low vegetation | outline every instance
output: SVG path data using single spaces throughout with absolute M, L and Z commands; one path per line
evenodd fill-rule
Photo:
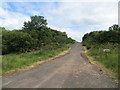
M 82 43 L 83 43 L 83 46 L 86 46 L 88 50 L 88 55 L 92 56 L 94 59 L 96 61 L 102 64 L 107 68 L 115 73 L 116 77 L 118 77 L 118 71 L 120 67 L 118 63 L 119 63 L 118 58 L 118 47 L 120 43 L 120 29 L 118 25 L 112 25 L 114 26 L 110 27 L 108 31 L 95 31 L 88 33 L 84 35 Z M 110 52 L 106 52 L 103 50 L 108 49 L 109 51 Z
M 15 70 L 25 68 L 28 66 L 32 65 L 34 63 L 39 61 L 43 61 L 48 59 L 57 55 L 65 50 L 69 49 L 70 45 L 71 44 L 67 45 L 64 47 L 59 48 L 50 50 L 41 50 L 25 53 L 21 53 L 19 54 L 15 53 L 4 55 L 3 56 L 3 69 L 2 67 L 3 71 L 2 69 L 3 74 L 5 74 L 12 70 Z
M 31 64 L 38 61 L 47 59 L 56 55 L 62 51 L 66 49 L 76 41 L 71 38 L 68 38 L 67 34 L 65 32 L 61 32 L 50 28 L 51 27 L 47 27 L 47 20 L 42 16 L 31 16 L 31 21 L 25 22 L 24 23 L 24 27 L 20 30 L 7 30 L 3 27 L 0 27 L 0 31 L 2 31 L 2 54 L 3 60 L 2 58 L 3 63 L 2 70 L 3 68 L 3 73 L 17 68 L 21 68 Z
M 24 22 L 24 27 L 20 30 L 15 30 L 9 31 L 11 30 L 7 30 L 4 28 L 0 28 L 2 31 L 2 54 L 5 55 L 3 54 L 15 53 L 19 53 L 28 52 L 41 49 L 47 49 L 49 50 L 55 48 L 59 48 L 66 45 L 67 44 L 76 42 L 72 39 L 67 37 L 67 34 L 65 32 L 61 32 L 50 28 L 46 26 L 47 24 L 47 20 L 42 16 L 33 16 L 32 15 L 31 20 L 32 21 Z

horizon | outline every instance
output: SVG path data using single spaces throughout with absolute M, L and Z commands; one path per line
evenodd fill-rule
M 114 24 L 117 24 L 118 22 L 118 3 L 116 2 L 102 2 L 103 1 L 99 2 L 59 2 L 2 2 L 2 4 L 0 7 L 0 12 L 2 13 L 0 16 L 0 26 L 4 27 L 9 30 L 17 29 L 21 29 L 23 26 L 24 21 L 26 21 L 30 20 L 30 16 L 38 15 L 39 16 L 44 16 L 45 19 L 47 19 L 48 24 L 47 26 L 51 28 L 59 31 L 66 32 L 68 36 L 76 40 L 77 41 L 81 42 L 83 35 L 89 32 L 93 31 L 104 30 L 108 30 L 108 28 Z M 5 23 L 2 23 L 3 22 Z

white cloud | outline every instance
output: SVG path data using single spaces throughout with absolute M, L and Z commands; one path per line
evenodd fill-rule
M 51 7 L 55 7 L 51 5 L 53 4 L 43 7 L 47 10 L 37 10 L 37 8 L 40 8 L 39 5 L 34 5 L 32 8 L 32 2 L 30 6 L 26 6 L 23 4 L 15 7 L 18 7 L 19 11 L 22 11 L 22 8 L 19 7 L 23 7 L 23 10 L 26 10 L 24 11 L 30 13 L 33 15 L 38 14 L 36 15 L 40 15 L 42 14 L 46 16 L 45 18 L 48 19 L 49 26 L 51 26 L 51 27 L 59 30 L 62 31 L 66 32 L 68 35 L 69 36 L 79 41 L 81 41 L 81 37 L 87 32 L 89 32 L 92 30 L 102 30 L 106 29 L 110 26 L 116 23 L 118 23 L 118 12 L 117 7 L 118 9 L 117 0 L 113 2 L 104 2 L 105 0 L 101 2 L 98 0 L 96 0 L 100 2 L 79 2 L 75 3 L 75 1 L 71 0 L 70 0 L 71 2 L 66 1 L 64 0 L 66 2 L 63 2 L 59 3 L 59 6 L 57 6 L 54 8 Z M 14 12 L 6 10 L 1 7 L 0 10 L 1 14 L 2 13 L 0 17 L 3 17 L 6 19 L 2 19 L 0 18 L 0 21 L 3 23 L 0 23 L 0 26 L 3 26 L 8 28 L 9 29 L 21 28 L 23 26 L 23 22 L 29 20 L 29 17 L 23 13 L 18 12 Z M 78 27 L 78 28 L 75 27 L 79 26 Z M 36 6 L 36 10 L 35 8 Z
M 47 26 L 59 31 L 66 32 L 66 35 L 67 33 L 68 37 L 71 37 L 77 41 L 82 41 L 82 38 L 84 35 L 85 34 L 89 32 L 90 32 L 90 30 L 84 31 L 80 31 L 74 30 L 70 28 L 62 28 L 54 26 Z
M 120 0 L 33 0 L 35 1 L 31 0 L 3 0 L 1 1 L 8 2 L 102 2 L 100 1 L 105 2 L 118 2 Z
M 29 16 L 27 16 L 23 14 L 15 12 L 13 12 L 6 10 L 1 7 L 0 8 L 0 18 L 1 16 L 0 21 L 0 26 L 2 26 L 6 28 L 7 29 L 11 29 L 9 30 L 14 29 L 21 29 L 21 27 L 23 27 L 24 20 L 25 21 L 26 21 L 30 20 Z
M 104 2 L 100 2 L 99 4 L 98 2 L 90 2 L 90 3 L 74 3 L 74 2 L 73 3 L 69 3 L 67 2 L 67 3 L 64 2 L 64 3 L 63 3 L 60 5 L 61 6 L 53 10 L 48 12 L 50 16 L 50 14 L 52 19 L 51 20 L 53 20 L 50 22 L 55 21 L 56 23 L 50 26 L 53 26 L 54 27 L 54 25 L 58 25 L 59 28 L 60 28 L 61 31 L 62 31 L 62 29 L 64 29 L 64 31 L 66 31 L 68 33 L 69 36 L 73 37 L 73 38 L 78 40 L 79 37 L 79 41 L 81 41 L 81 36 L 83 36 L 83 34 L 85 34 L 86 31 L 88 31 L 89 32 L 90 30 L 105 30 L 108 29 L 108 27 L 110 27 L 111 25 L 116 24 L 118 23 L 118 10 L 117 10 L 118 6 L 116 2 L 115 3 L 109 3 L 109 2 L 106 2 L 104 3 Z M 73 28 L 69 28 L 69 27 L 71 27 L 71 26 L 69 26 L 72 21 L 73 26 L 75 26 L 77 24 L 77 25 L 80 25 L 81 27 L 77 28 L 77 30 Z M 69 30 L 67 28 L 64 28 L 64 27 L 68 27 L 69 28 Z M 65 25 L 68 25 L 68 26 L 65 26 Z M 57 24 L 56 23 L 57 23 Z M 68 26 L 69 26 L 69 27 Z M 63 27 L 63 28 L 62 28 Z M 81 35 L 81 36 L 80 35 Z
M 56 17 L 60 17 L 57 19 L 64 22 L 62 23 L 66 22 L 64 23 L 71 22 L 77 22 L 79 23 L 85 20 L 96 22 L 101 23 L 106 23 L 110 22 L 111 23 L 116 23 L 117 21 L 117 17 L 118 15 L 117 10 L 118 12 L 117 7 L 117 3 L 62 3 L 60 7 L 51 11 L 51 9 L 48 14 L 50 14 L 54 21 L 55 16 Z

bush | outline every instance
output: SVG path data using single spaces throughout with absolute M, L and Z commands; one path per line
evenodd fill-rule
M 27 33 L 25 33 L 17 31 L 3 31 L 2 40 L 3 44 L 2 48 L 3 46 L 2 50 L 3 49 L 2 51 L 4 51 L 1 53 L 5 54 L 13 52 L 24 52 L 30 50 L 32 42 L 32 37 Z
M 62 32 L 55 30 L 52 29 L 47 27 L 47 23 L 46 18 L 45 20 L 43 16 L 32 16 L 30 21 L 24 23 L 24 26 L 22 30 L 16 30 L 8 31 L 10 30 L 5 30 L 5 28 L 0 28 L 0 31 L 1 29 L 3 33 L 2 36 L 3 51 L 2 54 L 14 53 L 14 52 L 16 53 L 27 52 L 35 50 L 43 49 L 47 50 L 51 49 L 49 50 L 55 49 L 57 48 L 67 46 L 65 45 L 70 44 L 76 42 L 72 39 L 67 37 L 67 34 L 64 32 Z

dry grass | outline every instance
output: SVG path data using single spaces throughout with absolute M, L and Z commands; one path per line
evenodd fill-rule
M 118 79 L 117 74 L 116 76 L 116 72 L 115 74 L 111 69 L 107 68 L 106 67 L 106 66 L 98 61 L 94 58 L 92 56 L 88 55 L 88 51 L 84 46 L 84 53 L 87 59 L 88 59 L 91 64 L 95 65 L 99 68 L 104 72 L 114 79 Z
M 49 57 L 45 58 L 43 58 L 40 60 L 35 61 L 28 65 L 22 66 L 17 68 L 13 68 L 6 71 L 4 71 L 3 75 L 7 75 L 14 74 L 28 70 L 32 69 L 38 66 L 39 65 L 49 61 L 54 60 L 54 59 L 62 56 L 67 54 L 67 52 L 68 54 L 71 48 L 68 48 L 63 51 L 60 51 Z M 37 52 L 29 53 L 29 54 L 33 56 L 39 53 L 38 50 Z M 16 61 L 15 63 L 17 63 Z M 50 52 L 49 51 L 49 53 L 50 53 Z M 27 54 L 28 54 L 28 53 L 27 52 Z M 17 55 L 17 57 L 18 57 L 18 56 Z M 44 57 L 45 57 L 45 56 L 44 55 Z M 39 58 L 39 57 L 38 56 L 38 58 Z M 27 58 L 26 57 L 26 59 L 27 59 Z M 35 57 L 35 59 L 36 59 L 36 58 Z

